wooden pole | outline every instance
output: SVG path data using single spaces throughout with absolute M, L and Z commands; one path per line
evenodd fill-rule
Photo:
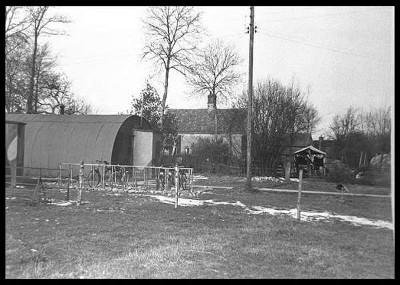
M 301 213 L 300 207 L 301 195 L 302 185 L 303 169 L 300 169 L 299 172 L 299 186 L 298 190 L 299 190 L 298 194 L 297 207 L 297 219 L 300 220 L 300 211 Z
M 143 180 L 144 189 L 148 190 L 147 189 L 147 179 L 146 174 L 147 170 L 146 172 L 146 168 L 145 166 L 143 170 L 144 172 L 144 182 Z
M 340 201 L 343 202 L 344 202 L 343 188 L 342 186 L 341 189 L 341 196 Z
M 70 186 L 72 178 L 72 171 L 71 164 L 69 164 L 68 179 L 67 187 L 66 200 L 69 201 L 69 196 Z
M 164 174 L 165 178 L 164 176 L 165 182 L 165 186 L 166 184 L 165 188 L 168 192 L 169 188 L 169 178 L 168 180 L 169 176 L 169 168 L 165 168 L 164 171 L 165 169 L 165 176 Z
M 15 189 L 16 187 L 16 183 L 17 167 L 17 159 L 15 159 L 11 161 L 10 160 L 11 177 L 11 189 Z
M 101 177 L 102 181 L 102 187 L 104 191 L 105 189 L 105 176 L 104 178 L 105 174 L 105 165 L 103 162 L 102 167 L 102 179 Z
M 59 191 L 61 191 L 61 187 L 62 175 L 62 167 L 60 162 L 59 165 L 59 180 L 58 178 Z
M 189 178 L 190 192 L 193 193 L 193 183 L 192 185 L 193 179 L 193 170 L 191 167 L 189 174 L 190 172 Z
M 77 199 L 77 203 L 79 203 L 80 205 L 82 198 L 82 193 L 84 174 L 84 161 L 82 161 L 80 165 L 79 176 L 79 190 Z
M 175 167 L 175 187 L 176 195 L 175 208 L 179 207 L 178 206 L 179 187 L 179 168 L 177 164 Z
M 251 166 L 252 162 L 251 151 L 252 129 L 252 110 L 253 76 L 253 53 L 254 31 L 254 6 L 250 6 L 250 18 L 249 31 L 250 35 L 249 52 L 249 67 L 248 90 L 247 114 L 247 164 L 246 168 L 247 172 L 247 190 L 252 190 L 251 175 Z

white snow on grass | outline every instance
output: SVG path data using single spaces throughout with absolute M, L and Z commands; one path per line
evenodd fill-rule
M 297 218 L 297 209 L 277 209 L 260 206 L 253 206 L 249 207 L 239 201 L 234 202 L 230 202 L 207 200 L 202 200 L 183 198 L 178 198 L 178 206 L 190 206 L 213 205 L 227 205 L 238 206 L 244 209 L 248 214 L 262 214 L 277 215 L 283 214 L 288 215 L 294 218 Z M 342 221 L 348 222 L 356 226 L 371 226 L 379 228 L 387 228 L 393 230 L 394 228 L 392 223 L 381 220 L 373 220 L 354 216 L 338 215 L 332 213 L 326 212 L 301 211 L 301 220 L 309 222 L 318 221 L 327 221 L 331 219 L 338 219 Z M 176 200 L 176 197 L 168 197 L 160 195 L 145 195 L 156 199 L 161 202 L 174 205 Z
M 65 206 L 76 205 L 79 203 L 75 200 L 71 200 L 67 201 L 52 199 L 47 199 L 47 204 L 58 206 Z M 82 201 L 78 204 L 85 204 L 90 203 L 87 201 Z
M 193 181 L 200 180 L 206 180 L 209 178 L 202 175 L 193 175 Z
M 252 180 L 255 181 L 259 182 L 264 181 L 281 182 L 281 183 L 285 182 L 285 178 L 281 177 L 273 177 L 268 176 L 264 177 L 252 177 Z M 299 182 L 299 179 L 297 178 L 290 178 L 290 181 L 295 182 Z
M 69 206 L 77 203 L 75 202 L 70 201 L 66 202 L 51 202 L 52 205 L 61 206 Z

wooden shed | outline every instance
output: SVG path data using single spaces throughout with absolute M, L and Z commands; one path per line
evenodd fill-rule
M 25 123 L 24 156 L 24 166 L 57 169 L 60 163 L 78 163 L 82 160 L 86 163 L 94 163 L 98 160 L 105 160 L 112 164 L 149 166 L 159 152 L 161 135 L 153 131 L 149 123 L 145 119 L 135 115 L 53 115 L 31 114 L 6 114 L 6 121 Z

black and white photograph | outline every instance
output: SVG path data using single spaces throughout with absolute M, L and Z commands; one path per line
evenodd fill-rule
M 5 279 L 395 279 L 394 70 L 395 6 L 102 6 L 5 6 Z

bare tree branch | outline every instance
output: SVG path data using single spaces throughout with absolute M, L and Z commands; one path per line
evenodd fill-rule
M 146 18 L 143 22 L 147 38 L 142 58 L 147 58 L 155 63 L 158 68 L 162 68 L 165 72 L 164 89 L 164 93 L 162 99 L 162 113 L 165 114 L 165 109 L 168 90 L 169 76 L 170 70 L 175 70 L 184 75 L 189 63 L 190 56 L 196 48 L 196 41 L 203 30 L 200 24 L 200 13 L 196 13 L 192 7 L 180 6 L 153 6 L 148 8 Z M 163 123 L 163 115 L 161 118 L 161 126 Z

